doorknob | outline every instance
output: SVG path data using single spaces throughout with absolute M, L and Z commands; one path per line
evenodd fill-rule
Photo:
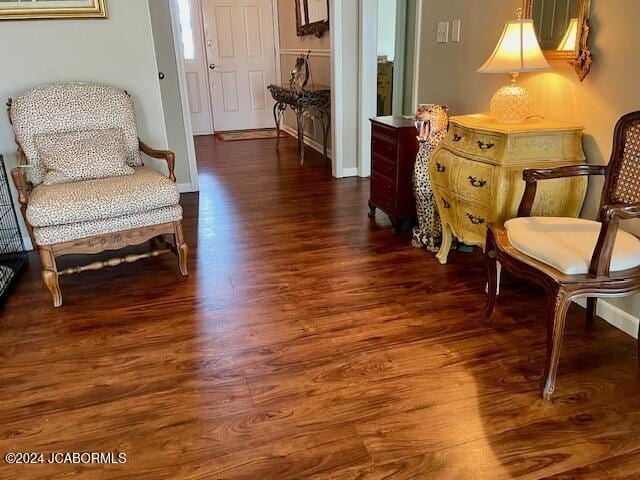
M 216 64 L 209 64 L 209 68 L 213 70 L 216 68 Z

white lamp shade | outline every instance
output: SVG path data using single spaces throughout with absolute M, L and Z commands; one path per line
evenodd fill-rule
M 564 36 L 557 49 L 557 50 L 562 51 L 574 51 L 576 48 L 578 29 L 578 18 L 572 18 L 567 29 Z
M 513 73 L 541 71 L 551 69 L 544 56 L 539 45 L 531 19 L 524 20 L 513 20 L 506 23 L 500 39 L 494 51 L 478 72 L 483 73 Z

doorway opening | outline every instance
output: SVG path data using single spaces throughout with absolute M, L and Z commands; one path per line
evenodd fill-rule
M 276 43 L 277 32 L 274 26 L 274 0 L 236 0 L 232 3 L 225 0 L 178 0 L 180 31 L 187 82 L 190 114 L 195 135 L 204 135 L 219 132 L 268 128 L 274 128 L 272 109 L 274 103 L 266 87 L 277 80 Z

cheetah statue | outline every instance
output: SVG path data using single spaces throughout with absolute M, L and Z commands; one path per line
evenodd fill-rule
M 433 153 L 438 145 L 445 138 L 448 128 L 448 107 L 435 104 L 421 104 L 416 115 L 416 127 L 418 131 L 419 149 L 414 168 L 413 179 L 414 190 L 416 201 L 418 224 L 413 230 L 413 246 L 426 249 L 433 252 L 437 252 L 441 237 L 442 229 L 428 172 L 429 163 Z

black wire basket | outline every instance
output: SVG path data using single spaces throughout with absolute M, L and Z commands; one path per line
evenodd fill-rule
M 28 258 L 24 245 L 15 210 L 9 186 L 8 179 L 3 157 L 0 154 L 0 268 L 0 306 L 5 302 L 20 273 L 25 266 Z

